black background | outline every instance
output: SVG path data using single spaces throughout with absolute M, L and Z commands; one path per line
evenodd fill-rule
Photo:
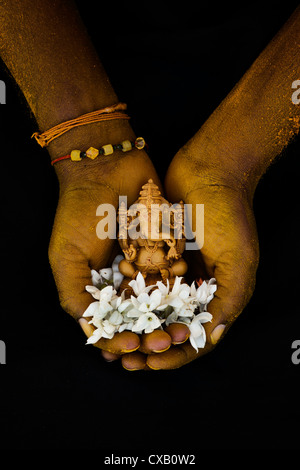
M 261 257 L 255 294 L 226 337 L 212 353 L 178 370 L 128 373 L 119 362 L 108 364 L 103 361 L 99 350 L 85 345 L 85 338 L 79 327 L 60 307 L 47 256 L 48 244 L 58 196 L 58 185 L 47 155 L 29 137 L 37 129 L 24 100 L 5 68 L 1 65 L 0 78 L 6 82 L 7 104 L 0 107 L 1 163 L 0 169 L 1 239 L 0 247 L 1 265 L 0 339 L 6 342 L 7 364 L 0 367 L 0 449 L 93 449 L 101 455 L 147 455 L 151 453 L 197 453 L 209 449 L 299 449 L 299 367 L 291 362 L 292 342 L 300 338 L 300 320 L 298 300 L 299 223 L 299 139 L 293 142 L 262 179 L 257 189 L 254 204 L 260 243 Z M 149 144 L 151 158 L 160 164 L 160 174 L 162 178 L 174 154 L 196 132 L 244 73 L 297 6 L 297 2 L 274 2 L 257 5 L 247 2 L 219 5 L 212 2 L 184 4 L 162 3 L 158 6 L 144 2 L 137 7 L 130 3 L 107 4 L 105 14 L 97 13 L 93 2 L 79 1 L 78 5 L 100 56 L 121 101 L 127 102 L 132 124 L 137 134 L 144 136 Z

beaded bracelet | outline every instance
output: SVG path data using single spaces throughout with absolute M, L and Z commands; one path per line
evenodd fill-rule
M 111 155 L 116 150 L 121 150 L 124 152 L 130 151 L 134 148 L 141 150 L 147 145 L 143 137 L 139 137 L 134 141 L 126 140 L 118 144 L 108 144 L 104 145 L 99 149 L 92 147 L 85 151 L 86 152 L 76 149 L 71 151 L 69 155 L 62 156 L 52 160 L 51 165 L 53 165 L 58 162 L 63 160 L 70 159 L 73 161 L 80 161 L 84 158 L 89 158 L 93 160 L 100 155 L 106 155 L 104 156 Z

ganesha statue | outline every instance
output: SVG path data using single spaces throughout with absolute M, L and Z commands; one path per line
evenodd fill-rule
M 184 276 L 188 268 L 186 261 L 182 257 L 185 247 L 184 216 L 184 205 L 182 201 L 177 204 L 171 204 L 162 196 L 157 185 L 150 178 L 147 183 L 143 185 L 138 198 L 127 211 L 126 203 L 121 203 L 118 212 L 118 221 L 119 225 L 118 240 L 124 256 L 119 265 L 119 271 L 124 277 L 119 291 L 128 289 L 129 282 L 135 278 L 139 272 L 143 275 L 146 285 L 151 285 L 159 281 L 173 285 L 176 276 Z

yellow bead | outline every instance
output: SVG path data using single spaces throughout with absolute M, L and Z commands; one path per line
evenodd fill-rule
M 91 147 L 85 152 L 87 157 L 93 160 L 94 159 L 99 155 L 99 150 L 92 147 Z
M 142 137 L 138 137 L 137 139 L 136 137 L 135 143 L 135 147 L 140 150 L 144 148 L 146 144 L 144 138 Z
M 130 141 L 128 140 L 126 140 L 121 143 L 122 147 L 122 151 L 124 152 L 128 151 L 132 149 L 132 145 Z
M 114 150 L 113 151 L 113 146 L 110 144 L 108 144 L 101 147 L 103 149 L 104 153 L 104 155 L 108 155 L 112 154 Z
M 79 150 L 72 150 L 71 153 L 71 160 L 74 161 L 79 161 L 83 159 L 80 156 L 81 151 Z

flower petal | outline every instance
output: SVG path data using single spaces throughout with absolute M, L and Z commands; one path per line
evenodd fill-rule
M 99 307 L 99 313 L 104 317 L 109 312 L 113 310 L 113 308 L 108 302 L 104 300 L 100 300 Z
M 132 329 L 132 331 L 136 331 L 141 330 L 141 331 L 146 327 L 148 323 L 148 318 L 147 320 L 148 314 L 144 314 L 142 315 L 141 315 L 134 325 Z
M 132 306 L 132 303 L 130 299 L 128 299 L 123 301 L 122 301 L 118 307 L 118 311 L 122 313 L 129 307 Z
M 134 307 L 130 309 L 127 313 L 127 317 L 130 318 L 137 318 L 141 316 L 142 315 L 141 311 Z
M 139 294 L 137 298 L 137 299 L 140 304 L 144 303 L 149 304 L 150 302 L 150 298 L 148 294 L 144 292 L 140 294 Z
M 94 286 L 89 286 L 89 285 L 85 287 L 86 291 L 90 293 L 95 299 L 99 300 L 100 298 L 100 292 L 101 292 L 98 288 Z
M 118 290 L 121 284 L 124 277 L 123 274 L 122 274 L 118 272 L 114 272 L 113 275 L 113 285 L 115 290 Z
M 203 334 L 203 329 L 202 324 L 194 321 L 193 320 L 189 326 L 189 327 L 191 334 L 195 339 Z
M 166 297 L 164 296 L 168 295 L 169 291 L 169 279 L 167 279 L 167 285 L 166 285 L 161 281 L 157 281 L 156 285 L 160 291 L 163 296 Z
M 175 298 L 171 298 L 168 304 L 169 305 L 173 307 L 174 308 L 181 308 L 184 304 L 182 300 L 178 297 L 173 297 Z
M 145 287 L 145 281 L 143 276 L 140 271 L 136 278 L 137 286 L 140 293 Z
M 145 329 L 145 333 L 151 333 L 155 329 L 160 327 L 161 326 L 161 322 L 160 321 L 156 315 L 152 313 L 152 315 L 150 312 L 150 316 L 148 315 L 148 324 Z M 149 321 L 150 317 L 151 319 L 151 321 Z
M 95 301 L 91 303 L 85 311 L 82 316 L 85 317 L 93 317 L 95 315 L 99 308 L 99 301 Z
M 177 294 L 179 291 L 181 283 L 182 277 L 180 277 L 176 276 L 175 281 L 173 285 L 172 292 L 172 294 Z
M 196 344 L 198 348 L 204 348 L 206 341 L 206 335 L 205 330 L 203 330 L 203 334 L 200 336 L 196 338 L 195 339 Z
M 150 307 L 149 304 L 147 304 L 144 302 L 139 305 L 139 310 L 144 313 L 148 312 L 150 311 Z
M 198 352 L 198 348 L 195 340 L 193 336 L 191 334 L 189 337 L 190 342 L 194 349 Z
M 156 308 L 160 304 L 162 296 L 161 291 L 160 293 L 159 289 L 156 289 L 150 294 L 149 299 L 150 297 L 150 302 L 151 310 Z
M 102 283 L 102 278 L 100 274 L 96 270 L 92 269 L 91 272 L 92 282 L 93 286 L 96 286 Z
M 90 336 L 87 340 L 86 344 L 94 344 L 98 341 L 100 340 L 103 335 L 103 330 L 102 328 L 98 328 L 93 332 L 92 336 Z
M 145 281 L 143 276 L 140 271 L 136 277 L 136 279 L 129 282 L 129 286 L 132 287 L 133 290 L 136 296 L 137 296 L 141 293 L 142 293 L 146 286 L 145 285 Z
M 195 316 L 195 320 L 198 321 L 200 321 L 202 323 L 211 322 L 213 317 L 212 316 L 209 312 L 203 312 Z
M 114 325 L 120 325 L 123 321 L 123 317 L 121 313 L 116 310 L 111 314 L 109 318 L 109 322 Z

